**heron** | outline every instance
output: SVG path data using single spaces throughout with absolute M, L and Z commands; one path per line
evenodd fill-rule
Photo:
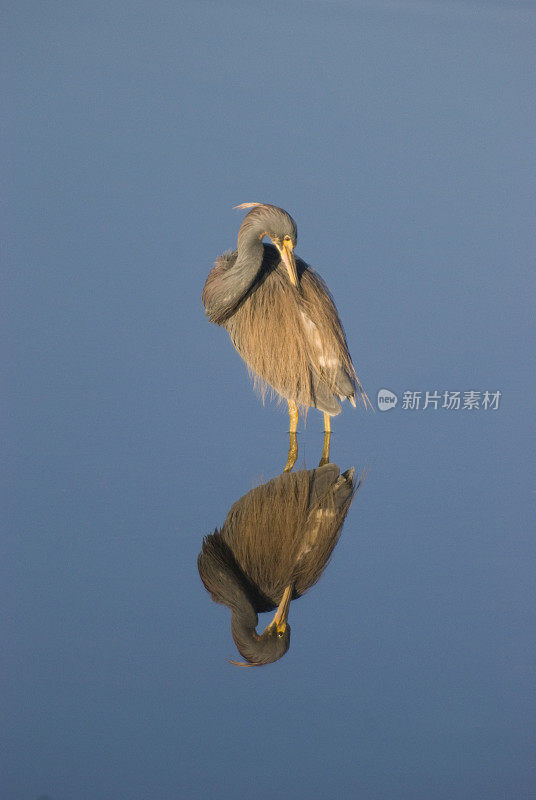
M 342 473 L 336 464 L 329 463 L 315 469 L 286 472 L 249 492 L 232 506 L 221 529 L 205 537 L 198 559 L 198 569 L 202 582 L 214 601 L 228 606 L 231 611 L 231 634 L 244 662 L 230 661 L 239 666 L 259 666 L 279 660 L 289 649 L 291 632 L 288 620 L 291 601 L 300 597 L 318 581 L 326 566 L 338 539 L 353 498 L 361 483 L 354 481 L 354 467 Z M 258 613 L 275 611 L 275 615 L 261 634 L 257 633 Z
M 324 413 L 324 431 L 330 433 L 332 417 L 341 411 L 340 401 L 348 399 L 354 407 L 360 398 L 366 407 L 371 404 L 357 376 L 349 351 L 344 331 L 334 302 L 322 278 L 304 261 L 296 257 L 294 252 L 297 242 L 297 227 L 293 218 L 283 208 L 263 203 L 242 203 L 234 208 L 249 210 L 240 226 L 236 250 L 225 252 L 218 257 L 206 281 L 201 297 L 209 320 L 226 328 L 236 349 L 248 366 L 262 392 L 269 387 L 289 404 L 290 433 L 296 433 L 300 409 L 316 408 Z M 262 241 L 267 236 L 273 244 Z

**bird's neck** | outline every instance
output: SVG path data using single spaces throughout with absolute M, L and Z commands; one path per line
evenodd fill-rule
M 232 610 L 231 625 L 231 630 L 233 638 L 241 653 L 259 639 L 256 629 L 258 622 L 258 616 L 250 602 L 244 598 L 241 603 L 239 608 L 235 606 Z
M 243 230 L 243 225 L 239 232 L 236 260 L 231 268 L 219 273 L 216 280 L 210 283 L 212 272 L 207 281 L 205 289 L 205 305 L 207 313 L 212 321 L 222 325 L 233 314 L 254 283 L 262 267 L 264 252 L 264 247 L 262 241 L 262 233 L 250 227 Z
M 248 275 L 253 279 L 259 270 L 262 264 L 264 253 L 264 247 L 262 242 L 263 232 L 260 226 L 251 225 L 247 226 L 243 224 L 239 231 L 237 249 L 237 261 L 235 267 L 236 270 Z

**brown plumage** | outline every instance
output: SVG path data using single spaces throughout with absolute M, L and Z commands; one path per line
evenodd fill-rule
M 290 639 L 290 625 L 279 626 L 277 630 L 272 622 L 261 635 L 256 633 L 258 613 L 273 610 L 280 605 L 286 589 L 290 601 L 299 598 L 318 581 L 338 540 L 342 526 L 357 488 L 353 481 L 354 470 L 350 469 L 342 474 L 336 464 L 327 464 L 314 470 L 287 472 L 249 492 L 232 506 L 222 528 L 204 539 L 198 563 L 201 579 L 214 601 L 228 605 L 232 611 L 231 630 L 238 650 L 249 664 L 262 664 L 277 660 L 288 650 Z
M 349 399 L 352 404 L 361 397 L 366 406 L 369 401 L 357 377 L 349 352 L 343 328 L 330 293 L 319 275 L 293 253 L 297 232 L 294 220 L 282 209 L 264 204 L 243 204 L 254 208 L 246 216 L 239 231 L 237 251 L 225 253 L 218 258 L 206 281 L 202 297 L 209 319 L 227 329 L 235 347 L 247 364 L 263 392 L 269 387 L 292 404 L 317 408 L 329 416 L 340 413 L 339 400 Z M 271 237 L 276 247 L 261 242 L 264 235 Z

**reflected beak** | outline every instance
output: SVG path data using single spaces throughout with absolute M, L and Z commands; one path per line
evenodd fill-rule
M 278 633 L 284 633 L 286 629 L 292 594 L 292 586 L 287 586 L 284 592 L 283 597 L 279 605 L 272 621 L 269 626 L 270 628 L 275 626 Z
M 282 245 L 275 243 L 278 250 L 281 256 L 281 258 L 287 269 L 290 281 L 293 286 L 298 286 L 298 277 L 294 253 L 293 252 L 293 245 L 291 241 L 282 243 Z

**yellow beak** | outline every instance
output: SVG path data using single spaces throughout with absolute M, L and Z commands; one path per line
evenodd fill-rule
M 269 626 L 270 627 L 275 626 L 278 633 L 284 633 L 286 629 L 292 594 L 292 586 L 287 586 L 283 594 L 283 597 L 279 605 L 272 621 Z
M 292 241 L 284 241 L 280 247 L 276 242 L 276 245 L 280 253 L 281 258 L 287 269 L 290 281 L 293 286 L 298 286 L 298 277 L 294 254 L 293 251 L 293 245 Z

